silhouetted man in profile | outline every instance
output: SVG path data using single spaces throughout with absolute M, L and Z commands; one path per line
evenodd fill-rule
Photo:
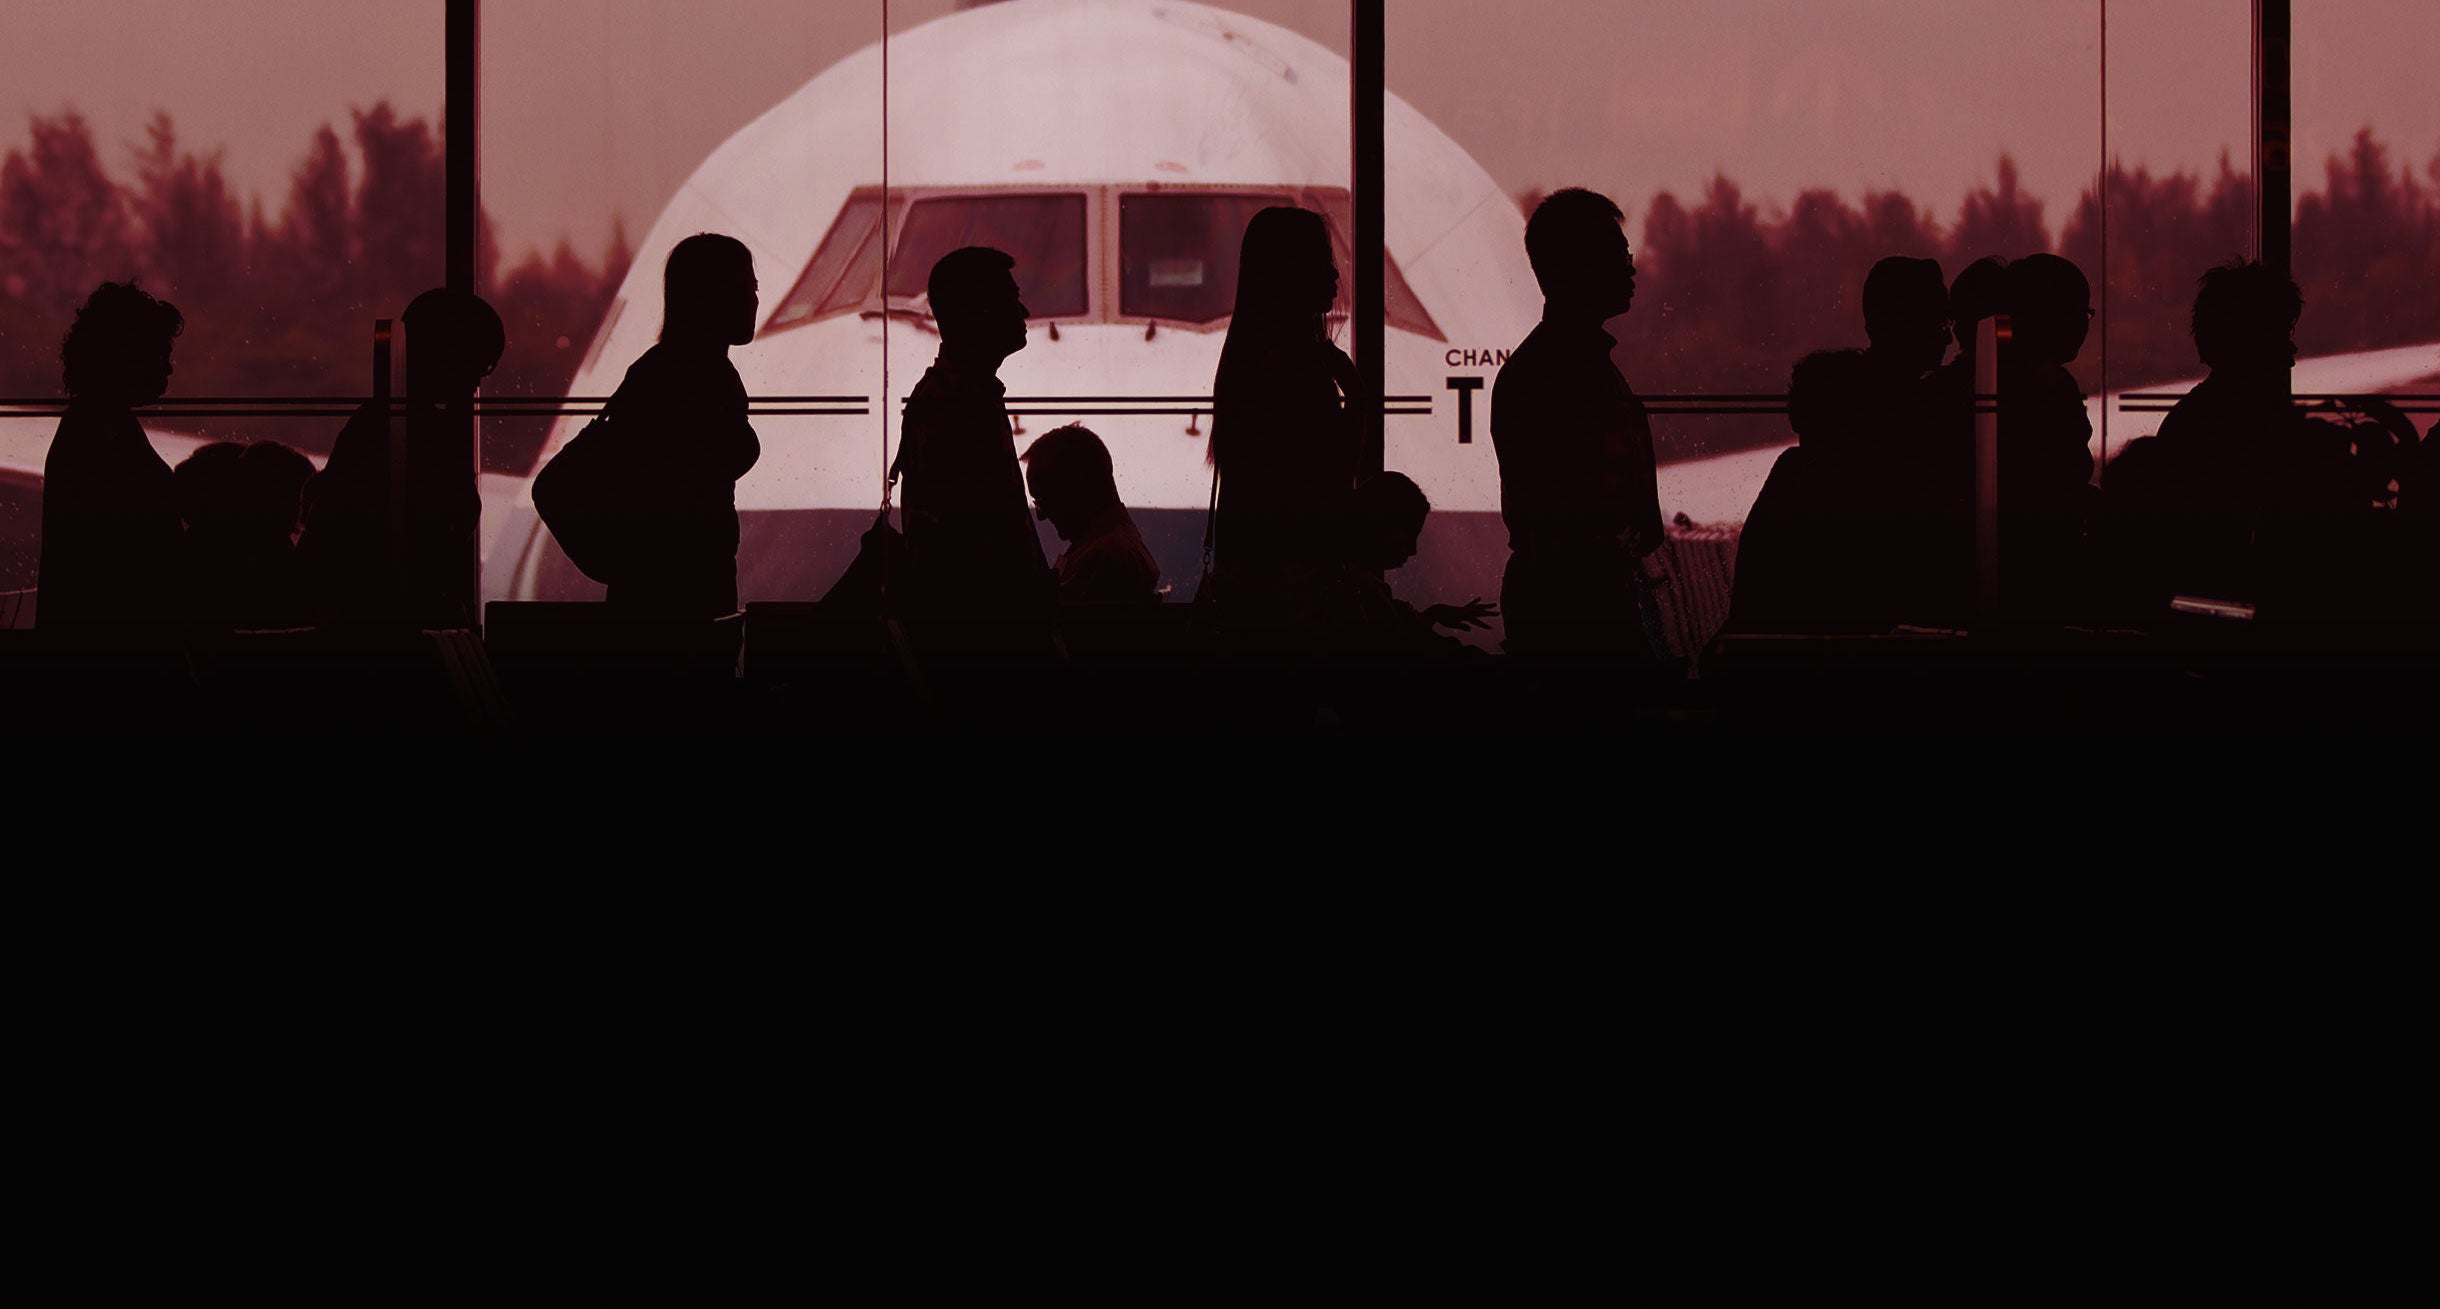
M 401 534 L 393 560 L 389 418 L 368 405 L 351 418 L 306 490 L 303 532 L 298 541 L 298 561 L 312 605 L 324 619 L 404 621 L 427 627 L 468 627 L 475 621 L 470 590 L 477 558 L 480 509 L 474 453 L 461 427 L 449 421 L 449 406 L 468 402 L 505 351 L 504 327 L 496 311 L 478 296 L 436 288 L 416 297 L 401 316 L 406 328 L 403 504 L 399 508 Z
M 1602 655 L 1644 662 L 1655 656 L 1639 624 L 1639 567 L 1663 542 L 1651 432 L 1646 412 L 1611 359 L 1615 339 L 1602 328 L 1605 320 L 1628 312 L 1636 277 L 1620 210 L 1608 197 L 1571 187 L 1544 199 L 1526 225 L 1526 250 L 1546 299 L 1542 320 L 1510 357 L 1494 387 L 1491 427 L 1501 475 L 1501 502 L 1511 550 L 1499 601 L 1506 618 L 1505 649 L 1520 655 Z
M 2079 354 L 2093 319 L 2088 280 L 2070 260 L 2039 252 L 2008 264 L 2005 275 L 2005 307 L 2012 319 L 2012 337 L 2001 353 L 1999 417 L 1999 575 L 2002 607 L 2017 617 L 2056 620 L 2082 605 L 2087 562 L 2082 539 L 2085 519 L 2096 506 L 2090 445 L 2092 429 L 2081 388 L 2066 368 Z
M 1035 440 L 1020 457 L 1039 518 L 1049 523 L 1068 546 L 1055 562 L 1058 601 L 1063 605 L 1137 605 L 1158 603 L 1159 565 L 1145 544 L 1117 490 L 1110 453 L 1097 434 L 1078 424 L 1059 427 Z
M 2132 441 L 2109 465 L 2103 477 L 2119 600 L 2139 614 L 2158 614 L 2175 595 L 2257 604 L 2266 614 L 2312 612 L 2319 601 L 2344 595 L 2346 528 L 2367 509 L 2352 494 L 2344 454 L 2316 435 L 2290 399 L 2288 374 L 2297 352 L 2292 337 L 2304 304 L 2297 285 L 2259 262 L 2236 261 L 2204 273 L 2193 305 L 2191 331 L 2209 376 L 2176 404 L 2155 436 Z
M 928 275 L 929 309 L 942 339 L 937 359 L 909 394 L 901 447 L 892 472 L 905 478 L 903 503 L 917 606 L 941 615 L 1017 616 L 1046 614 L 1051 597 L 1051 575 L 1034 528 L 997 369 L 1008 356 L 1025 347 L 1027 313 L 1013 276 L 1014 259 L 997 249 L 965 246 L 941 258 Z

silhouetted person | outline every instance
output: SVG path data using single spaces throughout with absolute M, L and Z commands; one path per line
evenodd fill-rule
M 1413 559 L 1431 507 L 1420 487 L 1402 473 L 1389 470 L 1366 479 L 1348 493 L 1340 527 L 1342 545 L 1335 604 L 1324 615 L 1326 643 L 1342 652 L 1402 657 L 1467 658 L 1480 653 L 1436 629 L 1482 630 L 1500 610 L 1478 597 L 1462 605 L 1434 605 L 1421 610 L 1397 598 L 1383 576 Z
M 174 479 L 186 528 L 187 585 L 191 612 L 199 622 L 226 628 L 267 628 L 306 625 L 311 619 L 293 547 L 301 522 L 303 491 L 316 472 L 308 457 L 276 441 L 247 444 L 220 442 L 200 448 L 175 468 Z
M 2087 338 L 2094 313 L 2087 279 L 2070 260 L 2039 252 L 2014 261 L 2007 269 L 2006 304 L 2012 323 L 2012 340 L 2001 347 L 1999 423 L 1999 582 L 2002 608 L 2014 616 L 2050 620 L 2070 615 L 2084 603 L 2090 562 L 2083 542 L 2085 522 L 2097 507 L 2091 448 L 2092 428 L 2081 389 L 2067 369 Z
M 1951 335 L 1948 288 L 1937 260 L 1893 255 L 1877 262 L 1867 275 L 1862 292 L 1862 304 L 1869 346 L 1865 356 L 1879 372 L 1918 380 L 1940 365 L 1947 353 Z
M 1260 211 L 1250 220 L 1242 242 L 1236 298 L 1214 381 L 1214 407 L 1208 456 L 1218 476 L 1213 573 L 1214 597 L 1243 613 L 1280 614 L 1300 603 L 1295 597 L 1336 568 L 1336 515 L 1355 474 L 1355 428 L 1345 401 L 1355 384 L 1354 363 L 1329 339 L 1326 320 L 1340 283 L 1327 227 L 1318 212 L 1277 205 Z
M 1957 460 L 1964 484 L 1959 493 L 1970 499 L 1972 493 L 1974 424 L 1973 404 L 1979 324 L 2005 311 L 2008 260 L 1988 255 L 1963 268 L 1949 287 L 1947 314 L 1958 354 L 1933 370 L 1929 383 L 1939 409 L 1942 431 L 1939 446 Z
M 2368 498 L 2357 495 L 2344 456 L 2290 402 L 2288 373 L 2296 356 L 2293 334 L 2304 304 L 2298 286 L 2259 262 L 2235 261 L 2204 273 L 2192 310 L 2192 337 L 2210 374 L 2174 407 L 2155 436 L 2131 441 L 2104 473 L 2115 594 L 2136 614 L 2157 614 L 2177 595 L 2256 604 L 2268 616 L 2312 613 L 2343 592 L 2351 524 L 2368 510 Z
M 622 464 L 636 480 L 622 499 L 638 507 L 620 573 L 607 582 L 607 602 L 640 613 L 706 618 L 737 612 L 736 555 L 741 538 L 734 486 L 760 460 L 760 441 L 747 419 L 748 395 L 727 350 L 752 341 L 757 327 L 758 283 L 749 249 L 726 234 L 698 233 L 677 243 L 664 265 L 664 319 L 657 342 L 630 366 L 604 412 Z
M 390 501 L 392 419 L 368 402 L 343 428 L 321 470 L 307 485 L 296 561 L 312 610 L 326 621 L 392 620 L 439 628 L 472 626 L 468 589 L 475 565 L 480 508 L 474 452 L 462 427 L 450 421 L 450 406 L 467 403 L 505 351 L 504 329 L 497 313 L 479 297 L 437 288 L 417 296 L 401 315 L 406 330 L 403 492 L 399 539 L 394 542 Z
M 173 619 L 180 615 L 183 535 L 171 469 L 152 448 L 132 408 L 161 398 L 173 370 L 169 355 L 185 321 L 177 309 L 129 284 L 103 283 L 87 299 L 62 343 L 63 383 L 70 400 L 45 459 L 36 622 L 46 628 Z
M 1950 290 L 1935 259 L 1894 256 L 1878 261 L 1866 277 L 1861 298 L 1869 346 L 1862 354 L 1870 373 L 1869 412 L 1856 420 L 1871 424 L 1852 451 L 1874 466 L 1873 497 L 1890 520 L 1875 527 L 1887 539 L 1889 575 L 1875 589 L 1874 616 L 1894 622 L 1945 623 L 1960 621 L 1970 603 L 1973 580 L 1971 431 L 1954 423 L 1942 365 L 1953 331 Z M 1827 448 L 1843 442 L 1806 440 L 1807 447 Z
M 1960 353 L 1958 362 L 1970 362 L 1977 348 L 1977 332 L 1980 322 L 2006 311 L 2008 260 L 1999 256 L 1985 256 L 1969 264 L 1952 283 L 1949 292 L 1949 314 L 1952 332 Z
M 1051 525 L 1068 546 L 1054 563 L 1059 601 L 1064 605 L 1158 604 L 1159 566 L 1141 536 L 1117 490 L 1110 453 L 1095 432 L 1074 423 L 1055 429 L 1034 441 L 1020 457 L 1039 518 Z
M 1859 350 L 1810 353 L 1794 367 L 1789 387 L 1789 415 L 1800 444 L 1780 455 L 1750 510 L 1738 542 L 1729 631 L 1798 633 L 1883 632 L 1899 624 L 1941 616 L 1936 599 L 1927 597 L 1927 560 L 1940 544 L 1931 532 L 1890 431 L 1898 403 L 1889 397 L 1886 366 Z
M 1051 601 L 1050 576 L 1032 520 L 998 371 L 1005 359 L 1025 347 L 1028 312 L 1013 276 L 1014 258 L 989 247 L 964 247 L 941 257 L 927 277 L 928 305 L 942 339 L 937 359 L 908 395 L 901 447 L 892 471 L 904 478 L 903 504 L 917 605 L 935 614 L 1016 616 L 1045 614 Z
M 1647 661 L 1654 653 L 1639 623 L 1639 567 L 1664 541 L 1649 420 L 1612 359 L 1615 339 L 1602 328 L 1605 320 L 1628 312 L 1636 276 L 1618 206 L 1600 194 L 1570 187 L 1543 200 L 1526 225 L 1527 253 L 1546 300 L 1542 320 L 1510 357 L 1494 386 L 1491 425 L 1501 478 L 1501 504 L 1511 550 L 1499 601 L 1506 618 L 1505 648 L 1516 654 L 1593 654 Z

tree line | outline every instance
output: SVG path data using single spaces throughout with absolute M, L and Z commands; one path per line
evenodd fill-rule
M 2088 185 L 2054 236 L 2045 202 L 2023 190 L 2014 161 L 2002 154 L 1989 181 L 1967 194 L 1949 223 L 1904 193 L 1869 190 L 1854 204 L 1828 189 L 1810 189 L 1767 212 L 1723 174 L 1690 202 L 1664 191 L 1651 200 L 1634 250 L 1639 274 L 1636 307 L 1620 326 L 1618 359 L 1637 390 L 1652 393 L 1779 393 L 1795 360 L 1812 349 L 1864 344 L 1859 292 L 1872 263 L 1889 254 L 1935 257 L 1951 277 L 1978 257 L 2052 251 L 2077 262 L 2094 284 L 2095 330 L 2073 371 L 2088 393 L 2100 390 L 2103 332 L 2108 336 L 2108 388 L 2119 391 L 2202 374 L 2187 327 L 2196 281 L 2204 270 L 2250 249 L 2255 201 L 2251 179 L 2222 157 L 2212 177 L 2113 164 L 2106 174 L 2108 259 L 2104 269 L 2102 206 Z M 2317 355 L 2440 341 L 2440 148 L 2418 173 L 2365 128 L 2345 153 L 2327 160 L 2321 185 L 2298 196 L 2293 229 L 2293 267 L 2308 304 L 2296 338 L 2303 354 Z M 1730 416 L 1665 422 L 1656 436 L 1677 458 L 1786 440 L 1784 421 Z M 1528 213 L 1541 193 L 1519 196 Z
M 59 394 L 58 341 L 94 284 L 134 276 L 185 313 L 173 396 L 361 396 L 371 389 L 371 321 L 396 315 L 415 294 L 443 282 L 443 137 L 437 123 L 399 115 L 386 101 L 353 114 L 354 162 L 330 123 L 313 133 L 275 218 L 258 196 L 241 199 L 226 179 L 219 150 L 199 154 L 182 146 L 170 114 L 156 113 L 123 171 L 109 168 L 87 122 L 73 111 L 32 119 L 28 142 L 0 159 L 0 396 L 45 397 Z M 598 262 L 587 262 L 563 238 L 549 254 L 531 249 L 504 271 L 488 214 L 478 236 L 479 280 L 507 326 L 508 348 L 486 395 L 562 395 L 632 257 L 622 225 Z M 323 451 L 339 425 L 332 420 L 180 420 L 187 430 L 211 437 L 271 436 L 304 449 Z M 484 465 L 492 470 L 525 472 L 547 433 L 549 419 L 494 418 L 483 423 Z
M 108 167 L 87 123 L 73 111 L 31 119 L 29 140 L 0 158 L 0 395 L 57 395 L 57 341 L 93 284 L 134 274 L 187 313 L 175 394 L 224 396 L 362 394 L 369 388 L 369 324 L 442 279 L 443 138 L 435 123 L 399 115 L 386 101 L 352 114 L 355 163 L 332 124 L 315 131 L 276 215 L 230 188 L 218 153 L 186 149 L 168 113 L 156 114 L 121 174 Z M 2223 155 L 2214 176 L 2113 166 L 2108 171 L 2108 266 L 2103 270 L 2101 204 L 2088 186 L 2053 237 L 2046 203 L 2022 189 L 2015 163 L 2004 155 L 1948 222 L 1904 193 L 1871 190 L 1852 203 L 1830 189 L 1810 189 L 1766 211 L 1724 174 L 1690 202 L 1662 192 L 1643 214 L 1637 309 L 1624 321 L 1619 353 L 1635 386 L 1651 393 L 1780 392 L 1793 360 L 1812 349 L 1861 343 L 1860 286 L 1872 262 L 1891 253 L 1937 256 L 1950 276 L 1983 254 L 2062 253 L 2088 272 L 2103 319 L 2075 370 L 2088 391 L 2099 388 L 2102 331 L 2107 330 L 2110 386 L 2119 390 L 2199 374 L 2185 324 L 2196 276 L 2251 245 L 2252 187 Z M 2312 355 L 2440 341 L 2440 149 L 2417 175 L 2366 128 L 2297 201 L 2293 261 L 2308 302 L 2298 345 Z M 509 350 L 485 391 L 496 396 L 563 394 L 631 260 L 623 227 L 597 262 L 581 258 L 564 238 L 548 254 L 530 249 L 504 271 L 487 214 L 478 237 L 481 283 L 508 326 Z M 1784 423 L 1771 417 L 1671 420 L 1658 435 L 1674 458 L 1786 439 Z M 550 420 L 526 418 L 484 422 L 485 467 L 520 472 L 530 467 Z M 275 434 L 300 448 L 322 449 L 334 424 L 298 421 Z M 195 424 L 203 436 L 267 435 L 261 419 Z

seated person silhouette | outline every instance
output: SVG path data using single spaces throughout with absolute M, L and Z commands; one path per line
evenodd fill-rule
M 1035 531 L 997 370 L 1005 359 L 1025 347 L 1027 310 L 1020 297 L 1009 254 L 986 247 L 964 247 L 942 257 L 928 274 L 928 305 L 941 337 L 940 353 L 907 397 L 901 447 L 890 472 L 904 479 L 903 506 L 914 606 L 935 616 L 1010 617 L 1046 615 L 1054 598 L 1050 572 Z
M 1789 386 L 1789 417 L 1800 444 L 1779 456 L 1747 516 L 1738 544 L 1728 631 L 1754 633 L 1878 633 L 1925 616 L 1920 556 L 1933 546 L 1910 498 L 1920 493 L 1895 476 L 1885 371 L 1858 350 L 1813 352 L 1796 365 Z
M 307 484 L 296 558 L 309 604 L 320 621 L 402 621 L 433 628 L 470 627 L 480 508 L 474 451 L 448 417 L 450 402 L 466 403 L 505 351 L 504 329 L 496 312 L 479 297 L 438 289 L 417 296 L 401 315 L 405 326 L 404 504 L 398 514 L 399 541 L 392 541 L 390 442 L 393 422 L 369 403 L 352 417 L 336 439 L 322 469 Z
M 179 310 L 130 284 L 103 283 L 87 298 L 62 342 L 63 383 L 70 399 L 45 458 L 36 621 L 44 629 L 165 621 L 180 618 L 183 536 L 172 472 L 150 443 L 132 408 L 161 398 L 172 374 L 171 349 L 185 322 Z
M 1055 562 L 1058 601 L 1064 606 L 1157 604 L 1160 571 L 1117 491 L 1111 457 L 1099 436 L 1081 425 L 1069 424 L 1042 435 L 1020 457 L 1038 514 L 1068 545 Z
M 1383 576 L 1414 558 L 1431 506 L 1421 489 L 1406 475 L 1388 471 L 1368 477 L 1347 494 L 1347 510 L 1342 520 L 1343 547 L 1334 599 L 1321 616 L 1324 649 L 1395 657 L 1482 658 L 1484 653 L 1436 630 L 1485 630 L 1499 608 L 1477 597 L 1462 605 L 1436 604 L 1420 610 L 1397 598 Z
M 279 442 L 220 442 L 202 447 L 175 468 L 174 478 L 186 527 L 187 572 L 191 611 L 198 622 L 214 627 L 248 629 L 302 626 L 312 621 L 294 556 L 294 540 L 300 526 L 303 490 L 316 472 L 309 458 Z
M 2175 405 L 2156 435 L 2131 442 L 2104 470 L 2106 521 L 2113 552 L 2112 595 L 2136 616 L 2159 615 L 2176 596 L 2254 604 L 2265 617 L 2325 613 L 2341 591 L 2349 526 L 2362 514 L 2343 455 L 2323 439 L 2290 400 L 2293 334 L 2304 304 L 2298 286 L 2259 262 L 2234 261 L 2204 273 L 2192 308 L 2191 330 L 2208 376 Z
M 1649 419 L 1618 368 L 1605 321 L 1628 312 L 1634 295 L 1635 269 L 1618 207 L 1607 196 L 1571 187 L 1545 198 L 1531 217 L 1524 233 L 1528 256 L 1546 300 L 1541 321 L 1511 355 L 1493 387 L 1491 428 L 1501 479 L 1501 509 L 1511 551 L 1499 601 L 1506 615 L 1505 649 L 1519 655 L 1596 656 L 1649 666 L 1656 655 L 1640 621 L 1641 590 L 1656 578 L 1651 556 L 1665 543 Z

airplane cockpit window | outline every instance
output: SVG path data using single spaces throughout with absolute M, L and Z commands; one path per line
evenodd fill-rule
M 947 253 L 968 245 L 998 248 L 1015 258 L 1014 275 L 1029 312 L 1035 318 L 1077 317 L 1087 313 L 1086 198 L 1082 193 L 956 196 L 917 200 L 908 211 L 892 257 L 887 292 L 891 300 L 911 300 L 924 294 L 931 267 Z
M 1243 234 L 1255 213 L 1266 207 L 1293 203 L 1290 196 L 1235 193 L 1197 194 L 1167 192 L 1156 194 L 1127 194 L 1120 197 L 1120 315 L 1205 325 L 1230 316 L 1235 292 Z
M 881 194 L 876 188 L 853 192 L 812 257 L 805 270 L 763 327 L 765 335 L 860 307 L 879 279 L 879 234 L 883 210 Z
M 1347 316 L 1352 310 L 1352 204 L 1348 191 L 1333 189 L 1309 191 L 1308 207 L 1319 207 L 1330 229 L 1341 274 L 1339 294 L 1332 313 Z M 1406 282 L 1393 256 L 1383 249 L 1385 314 L 1387 325 L 1443 342 L 1448 340 Z

